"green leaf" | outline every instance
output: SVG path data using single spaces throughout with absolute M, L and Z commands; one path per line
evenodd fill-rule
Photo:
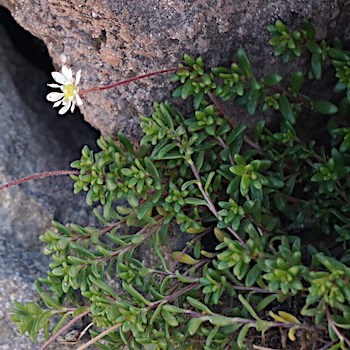
M 309 42 L 306 46 L 309 51 L 314 55 L 319 55 L 319 57 L 322 53 L 322 50 L 320 46 L 315 42 L 311 42 L 313 41 Z
M 264 298 L 257 304 L 256 308 L 258 312 L 260 312 L 264 310 L 269 304 L 275 300 L 276 300 L 277 296 L 276 294 L 271 294 Z
M 91 259 L 95 259 L 96 258 L 94 254 L 89 250 L 83 247 L 79 244 L 75 243 L 71 243 L 70 245 L 71 249 L 75 250 L 75 252 L 84 257 L 91 258 Z
M 152 316 L 150 320 L 150 325 L 153 325 L 159 317 L 161 311 L 164 304 L 165 303 L 160 303 L 162 304 L 159 304 L 155 311 L 154 311 Z
M 238 176 L 242 176 L 244 175 L 246 171 L 245 169 L 245 165 L 234 165 L 236 166 L 231 166 L 229 169 L 232 173 Z
M 174 127 L 174 126 L 171 114 L 170 114 L 169 110 L 171 107 L 166 103 L 160 103 L 159 106 L 159 108 L 163 116 L 165 121 L 166 121 L 167 126 L 171 129 L 175 128 Z
M 152 210 L 153 206 L 153 202 L 151 201 L 146 201 L 137 211 L 137 218 L 140 220 L 144 218 L 147 214 L 148 212 Z
M 51 221 L 51 222 L 53 226 L 57 229 L 62 233 L 65 235 L 70 236 L 71 234 L 69 229 L 64 225 L 63 225 L 60 223 L 54 220 Z
M 321 56 L 317 54 L 313 54 L 311 58 L 311 68 L 313 75 L 316 80 L 320 80 L 321 79 L 322 71 L 321 60 Z
M 116 298 L 117 298 L 117 296 L 113 289 L 105 282 L 97 278 L 93 275 L 89 275 L 88 277 L 90 281 L 100 289 L 106 292 L 112 296 Z
M 131 207 L 135 208 L 136 207 L 140 204 L 139 203 L 137 197 L 132 193 L 128 193 L 127 197 L 126 198 Z
M 261 120 L 257 121 L 257 122 L 255 126 L 254 135 L 254 137 L 255 141 L 259 141 L 262 135 L 265 128 L 265 124 L 266 124 L 265 120 Z
M 122 285 L 123 289 L 132 296 L 136 298 L 138 300 L 142 302 L 146 305 L 152 304 L 139 292 L 139 291 L 135 289 L 135 287 L 131 284 L 129 284 L 125 282 L 123 282 Z M 116 298 L 118 298 L 117 296 Z
M 236 140 L 244 135 L 244 132 L 247 126 L 243 124 L 241 124 L 233 129 L 229 134 L 226 139 L 226 143 L 229 145 L 233 143 Z
M 279 33 L 277 29 L 276 29 L 274 25 L 270 24 L 266 26 L 266 28 L 270 33 L 275 34 L 275 35 Z
M 183 86 L 184 85 L 182 85 L 178 86 L 174 91 L 173 90 L 172 97 L 176 98 L 180 98 L 182 94 Z
M 295 124 L 295 118 L 293 110 L 291 105 L 287 97 L 283 95 L 282 94 L 279 98 L 279 109 L 283 117 L 291 124 Z
M 172 313 L 183 313 L 187 311 L 188 310 L 186 310 L 182 308 L 180 308 L 174 305 L 169 304 L 165 304 L 163 308 L 168 311 Z M 180 275 L 179 272 L 178 274 Z M 178 272 L 177 270 L 176 272 Z
M 349 61 L 350 59 L 350 55 L 342 50 L 334 48 L 330 48 L 328 52 L 328 55 L 332 58 L 336 60 L 345 61 Z
M 161 314 L 163 318 L 168 325 L 172 327 L 176 327 L 180 324 L 179 323 L 177 319 L 172 313 L 168 311 L 163 308 L 161 311 Z
M 196 60 L 191 56 L 189 54 L 185 53 L 183 57 L 184 60 L 188 66 L 192 67 L 196 62 Z
M 209 322 L 216 326 L 223 327 L 230 325 L 233 323 L 233 319 L 232 318 L 221 315 L 214 315 L 208 317 Z
M 71 314 L 71 313 L 68 312 L 64 314 L 63 315 L 61 318 L 56 324 L 53 330 L 52 329 L 52 333 L 53 335 L 57 333 L 63 326 Z
M 277 85 L 278 83 L 282 81 L 283 77 L 281 75 L 274 73 L 269 75 L 263 79 L 265 86 L 269 87 Z
M 245 340 L 247 334 L 250 328 L 254 326 L 253 324 L 248 323 L 243 326 L 240 331 L 237 338 L 237 345 L 238 345 L 240 349 L 246 349 Z
M 86 202 L 88 206 L 92 206 L 94 202 L 93 200 L 93 196 L 94 194 L 92 189 L 91 187 L 87 193 L 86 198 Z
M 130 153 L 134 152 L 133 151 L 133 146 L 131 142 L 128 139 L 124 133 L 120 132 L 118 132 L 118 136 L 117 134 L 119 140 L 127 150 Z
M 280 33 L 285 32 L 289 33 L 288 32 L 288 28 L 281 20 L 277 19 L 274 26 L 275 26 L 275 27 Z
M 62 237 L 57 243 L 56 241 L 56 246 L 58 250 L 65 250 L 68 246 L 70 242 L 71 239 L 68 237 Z
M 217 173 L 213 171 L 209 173 L 205 182 L 205 189 L 207 192 L 209 188 L 212 182 L 213 182 L 213 186 L 214 188 L 218 188 L 221 187 L 221 179 L 222 179 L 221 175 L 215 174 Z
M 146 169 L 154 178 L 159 179 L 159 174 L 157 169 L 152 161 L 149 157 L 145 157 L 144 160 L 145 165 Z
M 260 320 L 259 316 L 257 314 L 250 304 L 248 302 L 243 296 L 244 295 L 238 294 L 238 298 L 241 303 L 242 303 L 245 308 L 251 315 L 254 319 L 259 320 Z
M 240 191 L 243 197 L 247 195 L 249 191 L 249 187 L 251 183 L 251 178 L 249 176 L 245 176 L 245 175 L 241 177 L 240 186 Z
M 190 205 L 199 206 L 207 206 L 207 202 L 203 199 L 192 197 L 187 197 L 189 198 L 185 198 L 185 203 Z
M 204 97 L 205 95 L 203 91 L 198 92 L 200 93 L 195 94 L 193 104 L 195 110 L 198 110 L 203 102 L 205 101 Z
M 158 160 L 161 159 L 168 153 L 173 149 L 178 146 L 178 144 L 173 142 L 173 143 L 168 144 L 164 146 L 164 147 L 160 149 L 156 155 L 154 155 L 154 158 Z
M 182 263 L 189 265 L 194 265 L 198 263 L 200 261 L 195 259 L 194 259 L 188 254 L 178 251 L 174 251 L 172 254 L 172 258 L 175 260 L 177 260 Z
M 314 40 L 315 38 L 315 30 L 311 23 L 307 21 L 304 21 L 303 26 L 303 28 L 306 32 L 307 38 L 310 40 Z
M 250 270 L 246 276 L 245 280 L 245 284 L 248 288 L 249 287 L 253 286 L 261 274 L 262 271 L 258 265 L 259 264 L 255 264 Z
M 248 77 L 250 77 L 252 74 L 252 70 L 250 62 L 248 58 L 244 49 L 242 48 L 240 48 L 237 52 L 237 59 L 238 63 Z
M 47 307 L 52 308 L 56 308 L 54 309 L 59 310 L 63 308 L 63 306 L 57 301 L 47 294 L 43 292 L 41 292 L 40 295 L 41 298 Z
M 231 195 L 235 194 L 233 193 L 238 190 L 240 185 L 240 177 L 235 177 L 229 184 L 227 188 L 226 193 Z
M 318 101 L 314 103 L 314 110 L 321 114 L 327 115 L 331 115 L 337 113 L 338 111 L 338 109 L 336 105 L 328 101 Z
M 203 322 L 204 320 L 201 318 L 193 318 L 188 322 L 187 327 L 188 331 L 191 336 L 195 334 Z
M 304 82 L 304 80 L 303 73 L 300 71 L 294 72 L 291 78 L 291 86 L 292 90 L 296 93 L 300 93 L 299 92 Z
M 266 176 L 267 181 L 268 179 L 269 186 L 275 189 L 279 189 L 283 188 L 285 184 L 282 180 L 275 176 L 271 175 L 272 176 Z
M 50 310 L 49 311 L 43 312 L 39 317 L 35 325 L 35 331 L 38 332 L 43 328 L 49 323 L 50 319 L 53 315 L 54 312 Z
M 114 322 L 120 314 L 119 307 L 120 309 L 120 306 L 116 304 L 114 304 L 107 308 L 106 315 L 108 320 L 112 322 Z
M 250 115 L 252 115 L 255 113 L 258 102 L 261 95 L 261 94 L 260 90 L 251 89 L 249 92 L 248 97 L 247 106 L 247 110 Z
M 338 82 L 334 87 L 333 90 L 335 93 L 339 93 L 342 92 L 347 89 L 347 85 L 346 84 L 342 82 Z
M 38 315 L 42 313 L 42 310 L 38 304 L 33 302 L 27 302 L 26 304 L 26 308 L 29 313 L 33 314 Z
M 189 296 L 187 296 L 186 299 L 192 306 L 202 311 L 207 314 L 211 315 L 212 313 L 212 311 L 204 304 L 198 300 Z
M 182 99 L 185 100 L 191 95 L 193 94 L 194 90 L 192 83 L 192 80 L 188 79 L 182 87 L 181 96 Z

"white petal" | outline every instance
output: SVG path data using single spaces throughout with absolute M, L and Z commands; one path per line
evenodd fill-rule
M 64 94 L 62 93 L 56 92 L 52 92 L 50 93 L 46 96 L 47 100 L 51 102 L 55 102 L 63 98 L 64 96 Z
M 59 111 L 59 114 L 62 115 L 66 113 L 69 109 L 71 105 L 71 103 L 68 103 L 62 107 Z
M 51 74 L 53 78 L 57 83 L 61 84 L 65 84 L 66 82 L 65 78 L 61 73 L 57 72 L 52 72 Z
M 66 81 L 67 82 L 71 82 L 72 80 L 72 70 L 69 68 L 65 66 L 62 66 L 62 71 L 61 69 L 62 74 L 64 77 Z
M 52 88 L 60 88 L 61 86 L 62 85 L 54 84 L 48 84 L 46 85 Z
M 77 93 L 75 97 L 77 106 L 81 106 L 83 103 L 83 102 L 78 94 Z
M 71 113 L 73 113 L 75 109 L 75 104 L 73 101 L 71 108 Z
M 80 81 L 81 75 L 81 70 L 78 70 L 76 74 L 75 85 L 78 85 Z
M 58 107 L 61 103 L 62 105 L 63 100 L 62 100 L 55 102 L 53 106 L 53 108 Z

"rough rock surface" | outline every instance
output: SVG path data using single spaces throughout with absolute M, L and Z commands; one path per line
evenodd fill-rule
M 67 64 L 74 68 L 83 70 L 83 87 L 105 85 L 132 76 L 160 69 L 176 66 L 184 52 L 203 56 L 209 64 L 228 63 L 232 61 L 237 48 L 243 46 L 250 54 L 253 61 L 261 70 L 263 74 L 276 66 L 276 61 L 271 55 L 271 48 L 267 46 L 268 37 L 265 27 L 279 17 L 289 24 L 298 26 L 304 18 L 311 19 L 317 29 L 317 33 L 320 38 L 332 35 L 338 30 L 342 37 L 349 38 L 349 32 L 336 25 L 347 23 L 350 4 L 345 0 L 145 0 L 141 1 L 119 0 L 91 0 L 87 1 L 59 0 L 0 0 L 0 4 L 8 8 L 18 23 L 45 42 L 57 68 Z M 89 94 L 81 109 L 86 120 L 103 133 L 111 133 L 117 130 L 126 129 L 128 134 L 137 134 L 137 122 L 139 113 L 149 113 L 152 100 L 169 96 L 169 84 L 166 77 L 157 77 L 112 90 Z
M 0 23 L 0 176 L 0 185 L 16 178 L 41 171 L 68 168 L 70 162 L 80 156 L 80 149 L 84 143 L 93 143 L 95 134 L 76 117 L 59 119 L 48 103 L 44 102 L 46 76 L 23 59 L 13 47 Z M 75 196 L 72 192 L 72 181 L 67 177 L 55 177 L 25 184 L 0 192 L 0 349 L 37 349 L 28 338 L 19 335 L 15 325 L 10 320 L 10 308 L 14 300 L 26 301 L 34 300 L 33 283 L 36 278 L 46 274 L 48 260 L 41 253 L 42 246 L 37 238 L 49 227 L 52 219 L 68 222 L 89 223 L 89 213 L 86 206 L 84 196 Z

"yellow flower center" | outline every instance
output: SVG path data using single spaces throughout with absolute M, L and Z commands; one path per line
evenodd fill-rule
M 71 99 L 75 96 L 76 92 L 76 87 L 71 83 L 67 84 L 63 86 L 64 99 Z

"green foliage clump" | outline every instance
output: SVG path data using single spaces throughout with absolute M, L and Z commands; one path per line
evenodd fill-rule
M 140 117 L 144 136 L 139 144 L 132 144 L 122 132 L 115 137 L 101 137 L 98 141 L 99 153 L 84 147 L 81 158 L 70 165 L 81 173 L 73 176 L 75 193 L 85 190 L 87 205 L 101 204 L 104 213 L 95 212 L 102 224 L 103 228 L 83 227 L 73 224 L 64 226 L 56 222 L 41 238 L 52 261 L 46 278 L 41 278 L 35 283 L 41 298 L 41 303 L 15 303 L 12 319 L 34 340 L 41 329 L 46 337 L 59 331 L 69 318 L 87 314 L 93 324 L 90 334 L 101 349 L 140 349 L 155 350 L 178 349 L 250 349 L 255 345 L 296 349 L 346 349 L 350 347 L 349 327 L 350 319 L 350 251 L 348 242 L 350 238 L 350 130 L 348 119 L 350 96 L 349 52 L 342 49 L 338 40 L 331 44 L 316 41 L 313 27 L 306 22 L 301 31 L 292 32 L 280 20 L 267 28 L 273 34 L 270 43 L 286 62 L 307 54 L 311 63 L 307 78 L 320 80 L 324 70 L 335 70 L 334 101 L 319 100 L 308 91 L 303 72 L 297 70 L 286 80 L 276 72 L 257 80 L 250 60 L 243 49 L 238 50 L 235 62 L 229 67 L 206 68 L 202 60 L 185 54 L 183 63 L 172 80 L 179 83 L 173 94 L 174 98 L 193 99 L 193 109 L 184 114 L 168 102 L 155 103 L 153 115 Z M 271 128 L 264 119 L 257 121 L 253 134 L 247 133 L 245 124 L 235 125 L 224 103 L 229 99 L 237 109 L 253 115 L 259 111 L 272 113 L 275 120 Z M 169 232 L 175 224 L 179 225 L 179 232 L 188 242 L 182 251 L 174 251 L 170 262 L 160 245 L 169 240 Z M 319 127 L 325 129 L 322 139 L 312 140 L 312 132 L 306 137 L 299 126 L 304 119 L 315 120 Z M 157 257 L 157 266 L 151 266 L 139 251 L 143 244 Z M 58 325 L 51 331 L 52 316 L 59 316 Z M 104 331 L 103 341 L 97 337 Z

